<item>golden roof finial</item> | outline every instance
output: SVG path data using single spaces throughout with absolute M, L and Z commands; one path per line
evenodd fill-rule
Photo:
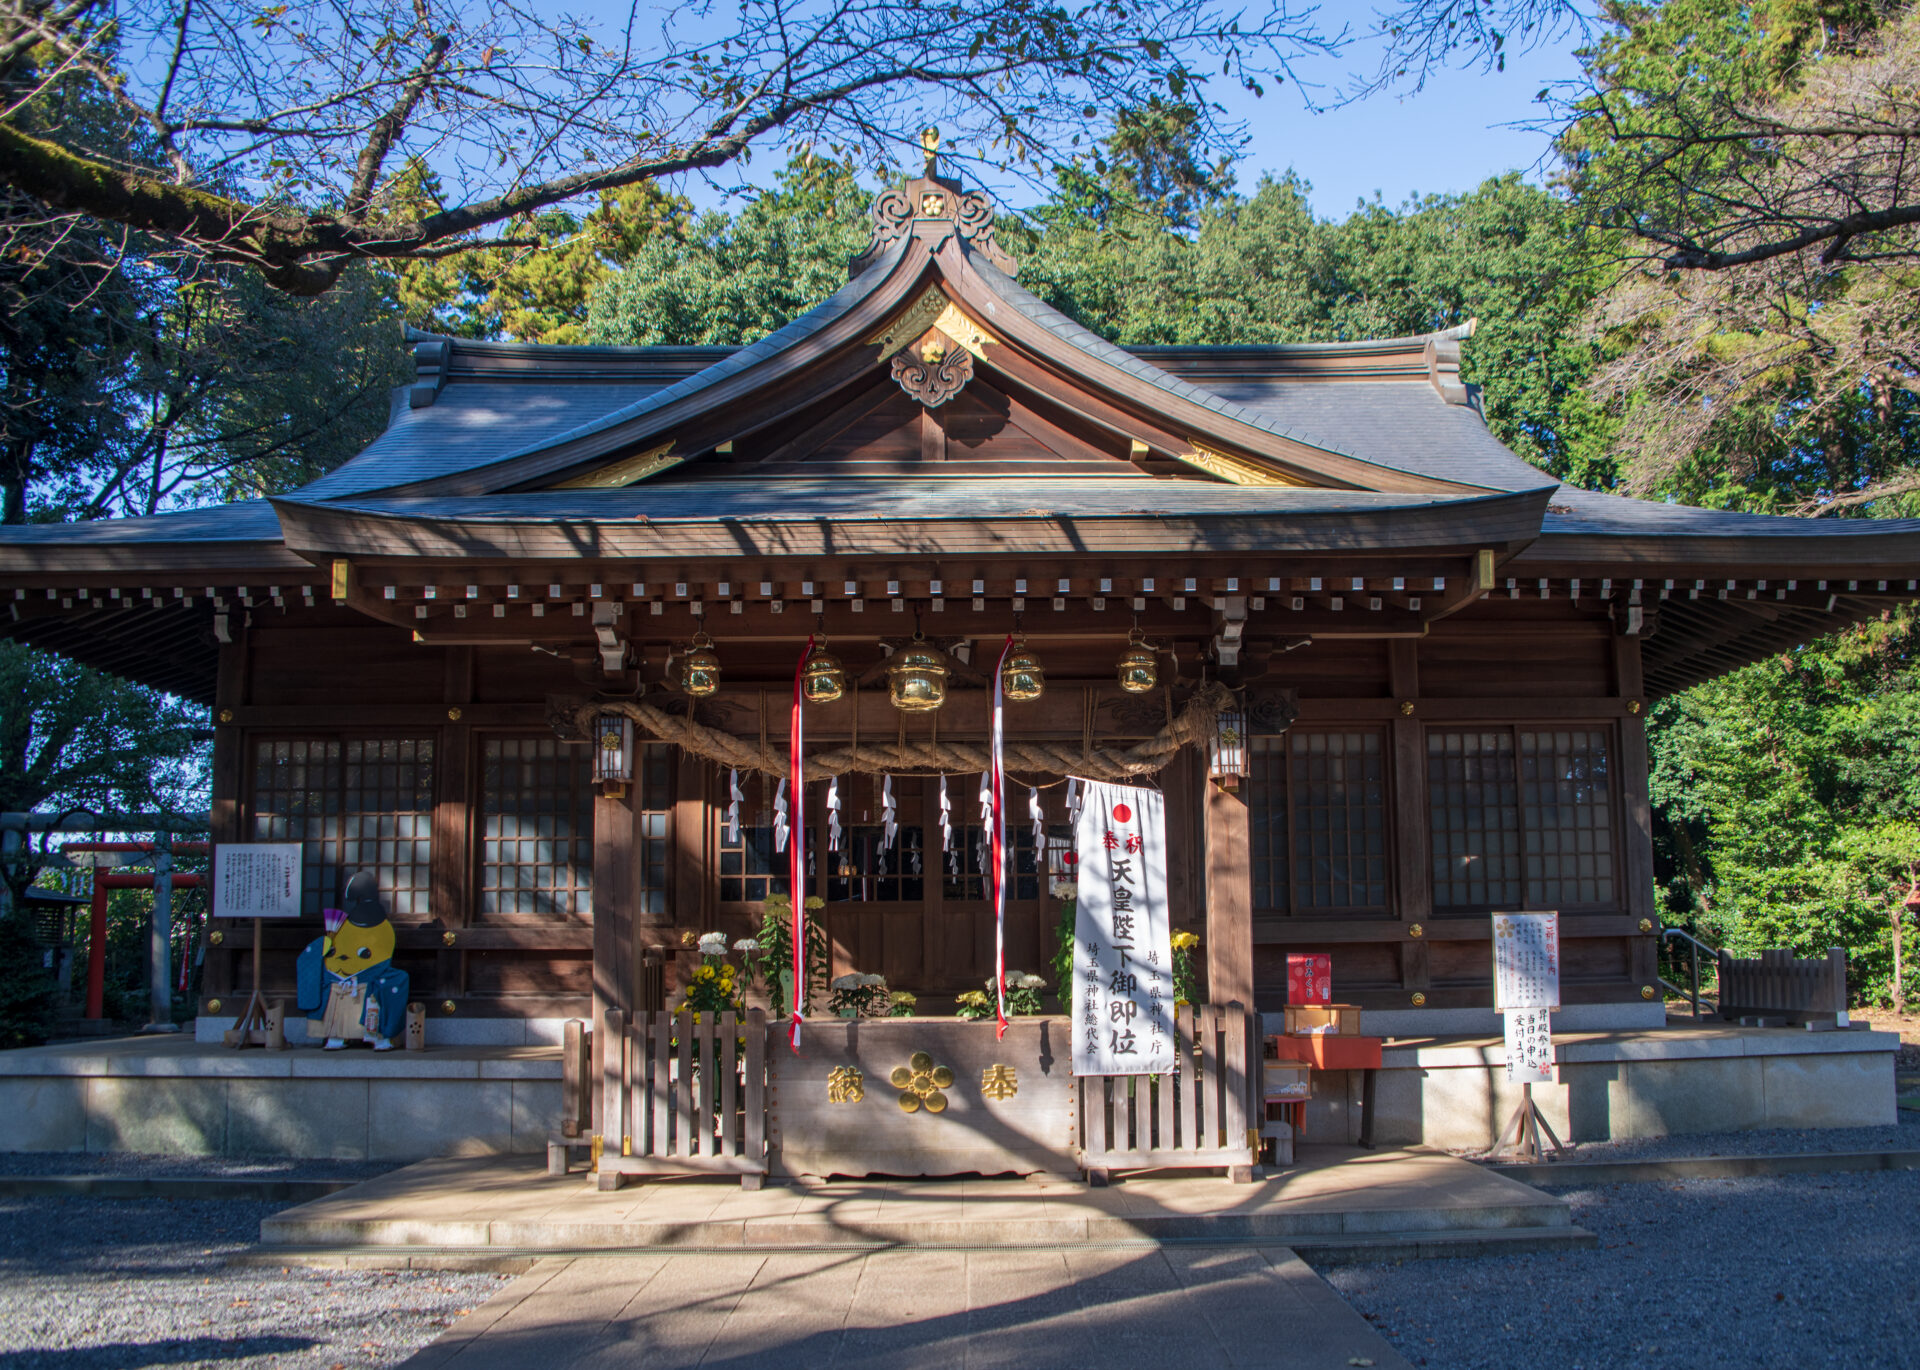
M 925 177 L 931 179 L 936 175 L 937 171 L 940 136 L 938 127 L 929 126 L 921 131 L 920 142 L 925 155 Z

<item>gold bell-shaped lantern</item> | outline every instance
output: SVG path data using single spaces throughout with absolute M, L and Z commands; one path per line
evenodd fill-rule
M 937 711 L 945 702 L 949 670 L 945 654 L 928 644 L 917 631 L 911 642 L 894 656 L 888 667 L 890 701 L 897 709 L 909 713 L 927 713 Z
M 682 659 L 680 675 L 682 688 L 688 696 L 702 698 L 715 694 L 719 690 L 721 675 L 721 664 L 709 636 L 703 631 L 696 634 L 690 649 Z
M 807 702 L 817 704 L 831 703 L 841 698 L 846 688 L 845 670 L 839 659 L 828 650 L 824 636 L 810 654 L 802 671 L 801 692 Z
M 1130 635 L 1127 646 L 1116 662 L 1116 672 L 1119 685 L 1126 692 L 1138 694 L 1151 691 L 1158 681 L 1156 652 L 1142 638 L 1136 628 Z
M 1044 668 L 1038 657 L 1028 647 L 1025 638 L 1017 638 L 1001 669 L 1001 681 L 1004 698 L 1014 702 L 1025 702 L 1039 699 L 1045 692 Z

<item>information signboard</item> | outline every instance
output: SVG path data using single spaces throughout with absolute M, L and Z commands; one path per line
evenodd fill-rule
M 1557 912 L 1523 913 L 1492 913 L 1492 942 L 1494 966 L 1495 1008 L 1500 1011 L 1560 1007 L 1559 964 Z
M 298 843 L 222 843 L 215 846 L 212 915 L 224 918 L 291 919 L 300 917 L 302 889 L 302 846 Z

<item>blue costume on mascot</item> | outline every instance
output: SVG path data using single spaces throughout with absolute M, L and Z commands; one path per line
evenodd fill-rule
M 326 1050 L 342 1050 L 349 1040 L 370 1040 L 375 1051 L 389 1051 L 402 1022 L 409 989 L 409 976 L 392 965 L 397 936 L 380 902 L 374 873 L 362 870 L 347 883 L 343 910 L 323 910 L 325 933 L 301 952 L 296 962 L 297 1004 L 312 1022 L 320 1024 Z

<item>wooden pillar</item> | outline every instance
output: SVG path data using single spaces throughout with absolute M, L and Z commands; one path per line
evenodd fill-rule
M 1425 774 L 1425 726 L 1419 715 L 1418 641 L 1396 639 L 1389 644 L 1389 683 L 1397 707 L 1390 728 L 1390 788 L 1393 804 L 1391 892 L 1404 936 L 1399 948 L 1402 989 L 1407 996 L 1426 993 L 1431 986 L 1428 934 L 1432 917 L 1431 844 L 1429 808 Z
M 1212 1004 L 1240 1003 L 1250 1009 L 1254 1006 L 1253 955 L 1250 867 L 1250 816 L 1243 789 L 1229 790 L 1203 777 L 1204 804 L 1207 997 Z
M 609 1048 L 618 1049 L 618 1035 L 603 1029 L 611 1021 L 624 1021 L 637 1000 L 638 967 L 634 947 L 636 887 L 634 798 L 640 779 L 636 766 L 636 781 L 617 797 L 596 792 L 593 801 L 593 1005 L 591 1022 L 604 1027 L 594 1033 L 595 1070 L 604 1077 L 621 1058 L 609 1055 Z M 604 1091 L 595 1091 L 596 1130 L 604 1130 L 600 1116 Z
M 1636 986 L 1653 986 L 1658 993 L 1658 921 L 1655 899 L 1655 876 L 1650 802 L 1641 639 L 1617 635 L 1612 641 L 1616 693 L 1622 701 L 1617 776 L 1623 798 L 1624 846 L 1621 874 L 1625 882 L 1621 905 L 1637 926 L 1632 940 L 1631 973 Z
M 429 912 L 436 927 L 450 931 L 468 926 L 472 921 L 471 816 L 474 796 L 471 781 L 473 737 L 467 713 L 473 697 L 473 648 L 460 646 L 445 648 L 443 700 L 445 715 L 435 742 Z M 435 992 L 441 998 L 459 998 L 465 991 L 465 954 L 457 942 L 436 952 Z
M 247 739 L 243 729 L 225 721 L 248 702 L 248 655 L 244 637 L 240 641 L 219 647 L 213 717 L 214 729 L 210 803 L 210 839 L 217 844 L 243 840 Z M 220 948 L 209 956 L 199 989 L 203 998 L 222 998 L 224 1010 L 237 1012 L 240 1006 L 226 1004 L 238 990 L 236 959 L 241 953 L 238 937 L 231 940 L 235 945 Z M 217 923 L 216 927 L 224 933 L 227 925 Z

